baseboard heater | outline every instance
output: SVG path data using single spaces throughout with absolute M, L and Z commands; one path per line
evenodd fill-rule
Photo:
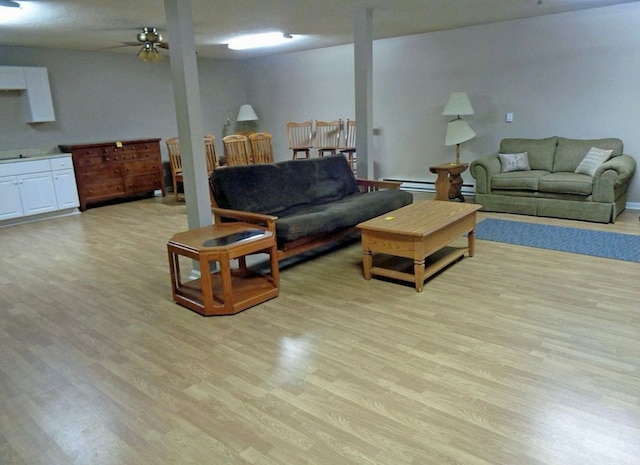
M 435 181 L 421 180 L 409 180 L 393 178 L 383 178 L 384 182 L 385 181 L 401 182 L 401 189 L 410 191 L 423 192 L 435 193 Z M 475 186 L 472 184 L 463 184 L 461 188 L 462 195 L 475 195 Z

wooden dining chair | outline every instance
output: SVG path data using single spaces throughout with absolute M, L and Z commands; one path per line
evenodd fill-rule
M 342 126 L 342 120 L 340 119 L 331 122 L 319 121 L 316 120 L 315 127 L 315 147 L 317 150 L 319 156 L 323 156 L 327 153 L 336 154 L 340 146 L 340 141 Z
M 204 138 L 205 153 L 206 157 L 207 167 L 208 176 L 210 176 L 214 169 L 219 166 L 219 162 L 217 156 L 215 146 L 215 135 L 205 135 Z
M 248 138 L 250 143 L 253 163 L 274 163 L 274 157 L 272 143 L 272 134 L 265 132 L 252 133 Z
M 251 160 L 247 136 L 235 134 L 237 135 L 230 135 L 223 138 L 223 142 L 226 166 L 231 166 L 246 165 L 251 164 Z
M 167 138 L 166 142 L 169 158 L 172 178 L 173 190 L 176 202 L 177 201 L 184 198 L 183 174 L 182 165 L 180 154 L 180 146 L 178 137 Z M 179 185 L 182 189 L 182 192 L 179 191 Z
M 312 145 L 312 121 L 298 122 L 287 121 L 286 126 L 289 143 L 289 147 L 292 151 L 294 160 L 298 158 L 298 153 L 305 153 L 305 158 L 309 158 Z
M 345 129 L 344 144 L 340 149 L 340 153 L 345 155 L 347 158 L 352 171 L 354 172 L 354 176 L 357 172 L 356 147 L 356 121 L 354 120 L 347 119 L 345 125 Z

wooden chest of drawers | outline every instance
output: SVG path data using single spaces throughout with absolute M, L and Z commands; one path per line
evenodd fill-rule
M 152 194 L 156 190 L 161 190 L 163 196 L 166 195 L 159 139 L 147 139 L 141 140 L 119 141 L 72 145 L 59 145 L 60 151 L 72 153 L 80 200 L 80 209 L 84 211 L 89 204 L 124 198 L 132 198 Z

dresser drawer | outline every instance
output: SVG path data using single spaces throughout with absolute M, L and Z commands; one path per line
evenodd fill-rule
M 125 191 L 127 195 L 133 195 L 145 193 L 149 193 L 162 188 L 161 178 L 155 174 L 148 174 L 150 175 L 129 176 L 125 178 Z

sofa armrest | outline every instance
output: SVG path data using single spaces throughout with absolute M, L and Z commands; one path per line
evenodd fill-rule
M 622 194 L 626 191 L 636 168 L 636 161 L 632 156 L 624 154 L 610 159 L 598 167 L 593 177 L 592 197 L 595 202 L 613 202 Z
M 491 178 L 496 174 L 501 173 L 501 164 L 497 153 L 488 155 L 472 161 L 469 171 L 472 176 L 476 180 L 475 193 L 488 194 L 491 192 Z
M 278 218 L 275 216 L 262 214 L 214 207 L 212 210 L 214 221 L 216 223 L 220 223 L 224 221 L 224 219 L 229 219 L 249 223 L 273 232 L 275 233 L 275 222 Z
M 377 191 L 381 189 L 400 189 L 402 183 L 393 181 L 380 181 L 365 179 L 358 178 L 356 179 L 358 187 L 362 192 L 366 192 Z

